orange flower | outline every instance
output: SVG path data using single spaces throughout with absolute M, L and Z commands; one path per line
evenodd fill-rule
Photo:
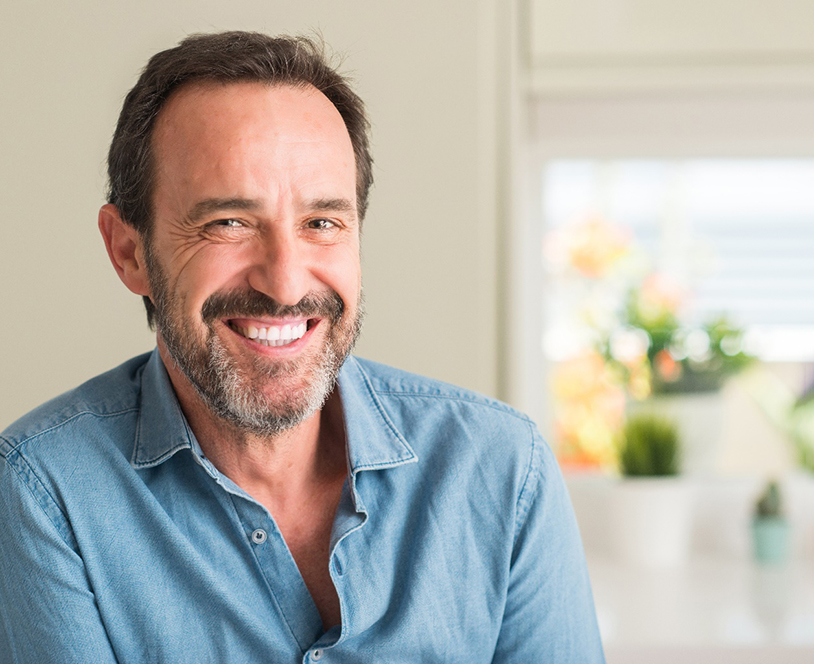
M 674 359 L 672 355 L 666 350 L 661 350 L 656 355 L 654 359 L 654 366 L 656 371 L 663 381 L 668 382 L 675 382 L 682 376 L 682 365 Z
M 639 291 L 637 304 L 638 312 L 644 322 L 651 325 L 657 325 L 666 320 L 674 319 L 680 309 L 686 301 L 687 294 L 684 288 L 674 280 L 666 275 L 657 273 L 653 273 L 644 280 Z
M 615 438 L 624 421 L 625 398 L 624 391 L 600 354 L 592 351 L 557 365 L 553 375 L 553 391 L 555 396 L 557 412 L 555 426 L 559 458 L 565 464 L 596 467 L 611 467 L 615 459 Z
M 568 264 L 582 275 L 592 278 L 601 278 L 608 274 L 621 258 L 627 254 L 630 242 L 629 231 L 624 227 L 612 224 L 599 217 L 594 215 L 561 231 L 563 237 L 559 238 L 560 249 L 566 253 Z

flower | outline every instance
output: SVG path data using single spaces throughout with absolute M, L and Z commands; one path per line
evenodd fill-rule
M 671 383 L 680 379 L 683 372 L 681 363 L 674 358 L 670 351 L 663 349 L 654 356 L 654 366 L 656 371 L 656 375 L 664 382 Z
M 624 227 L 610 223 L 598 216 L 591 216 L 578 223 L 572 224 L 549 235 L 546 242 L 545 251 L 548 264 L 561 268 L 572 269 L 582 276 L 597 279 L 607 276 L 628 253 L 630 242 L 630 232 Z
M 688 295 L 678 282 L 666 275 L 659 273 L 652 273 L 645 278 L 638 290 L 634 295 L 633 305 L 635 309 L 636 318 L 647 327 L 655 327 L 673 324 L 686 301 Z
M 690 293 L 681 282 L 667 274 L 646 271 L 638 260 L 645 253 L 631 243 L 629 230 L 594 216 L 550 234 L 545 246 L 548 263 L 560 274 L 554 286 L 559 289 L 553 318 L 571 322 L 558 347 L 568 350 L 555 356 L 572 358 L 557 363 L 551 378 L 555 403 L 555 432 L 559 459 L 568 465 L 615 467 L 618 438 L 625 420 L 626 400 L 641 401 L 655 394 L 713 391 L 719 389 L 725 379 L 752 361 L 743 350 L 743 332 L 723 318 L 694 325 L 683 320 Z
M 612 467 L 615 462 L 615 438 L 624 421 L 625 395 L 611 368 L 597 351 L 589 351 L 557 365 L 553 375 L 552 385 L 554 397 L 558 404 L 555 427 L 558 444 L 558 456 L 563 463 L 574 466 L 589 466 Z

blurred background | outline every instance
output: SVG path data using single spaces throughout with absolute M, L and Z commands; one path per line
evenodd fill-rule
M 0 182 L 6 214 L 0 246 L 0 296 L 5 314 L 0 333 L 0 429 L 36 405 L 154 345 L 139 299 L 126 291 L 110 268 L 95 221 L 104 196 L 105 155 L 122 100 L 149 56 L 193 32 L 239 29 L 323 35 L 355 81 L 372 117 L 376 183 L 363 237 L 364 285 L 369 313 L 358 354 L 487 393 L 530 413 L 559 455 L 583 533 L 609 662 L 810 661 L 814 658 L 814 46 L 814 5 L 807 0 L 415 0 L 409 3 L 367 0 L 142 1 L 80 0 L 70 3 L 9 0 L 0 7 Z

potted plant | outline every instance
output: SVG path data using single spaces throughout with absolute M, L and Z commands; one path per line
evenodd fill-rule
M 632 229 L 594 215 L 576 223 L 550 231 L 543 246 L 553 285 L 548 302 L 555 324 L 546 337 L 545 345 L 554 362 L 552 391 L 556 404 L 555 428 L 559 460 L 570 467 L 612 469 L 615 458 L 614 440 L 623 425 L 625 412 L 657 411 L 679 423 L 683 443 L 682 470 L 686 473 L 710 473 L 720 465 L 722 421 L 721 386 L 753 361 L 744 344 L 744 331 L 722 313 L 713 319 L 701 319 L 691 306 L 692 292 L 687 278 L 652 271 L 646 250 L 633 239 Z
M 624 426 L 619 455 L 620 471 L 624 477 L 663 477 L 679 475 L 680 450 L 677 426 L 675 422 L 663 416 L 651 413 L 641 413 L 628 418 Z
M 750 364 L 754 359 L 743 350 L 743 331 L 724 317 L 694 324 L 683 321 L 681 314 L 686 296 L 681 287 L 667 276 L 653 273 L 630 291 L 617 327 L 610 330 L 601 342 L 601 350 L 609 363 L 617 368 L 630 396 L 629 411 L 654 410 L 680 422 L 680 432 L 685 443 L 683 469 L 689 473 L 710 473 L 716 469 L 720 461 L 720 439 L 723 426 L 720 390 L 727 380 Z
M 752 523 L 752 534 L 753 550 L 755 559 L 759 564 L 775 565 L 782 564 L 788 559 L 790 526 L 784 514 L 780 489 L 777 480 L 768 482 L 756 503 Z
M 678 428 L 674 421 L 658 414 L 642 412 L 629 417 L 623 429 L 619 450 L 619 464 L 622 480 L 614 491 L 610 517 L 612 543 L 616 554 L 625 562 L 654 567 L 679 565 L 687 560 L 692 528 L 692 503 L 688 484 L 679 477 L 681 450 Z

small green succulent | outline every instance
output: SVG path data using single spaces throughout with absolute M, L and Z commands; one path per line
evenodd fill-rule
M 774 518 L 782 516 L 783 511 L 782 506 L 782 498 L 777 481 L 770 481 L 758 500 L 755 505 L 755 516 L 761 518 Z
M 619 455 L 620 471 L 625 476 L 669 476 L 678 474 L 680 463 L 680 445 L 678 428 L 674 420 L 652 413 L 640 413 L 629 417 L 623 429 Z

